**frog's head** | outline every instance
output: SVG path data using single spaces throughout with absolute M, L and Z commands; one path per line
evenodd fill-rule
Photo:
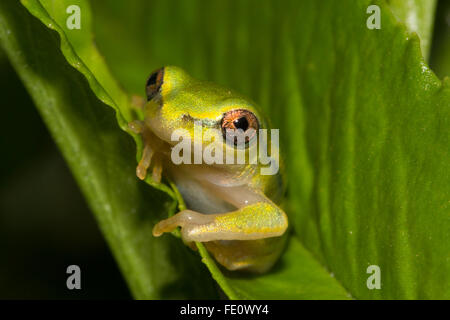
M 155 71 L 151 74 L 146 84 L 147 102 L 145 111 L 146 123 L 159 138 L 171 144 L 177 143 L 171 141 L 172 134 L 178 129 L 183 129 L 190 134 L 194 140 L 194 125 L 202 124 L 203 133 L 209 130 L 221 133 L 221 138 L 225 143 L 228 133 L 241 128 L 244 132 L 256 132 L 261 128 L 265 128 L 265 122 L 253 103 L 235 92 L 212 83 L 194 79 L 181 69 L 173 66 L 168 66 Z M 246 138 L 248 143 L 253 137 L 250 133 Z

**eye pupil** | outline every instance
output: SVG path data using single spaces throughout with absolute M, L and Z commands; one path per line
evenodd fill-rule
M 256 133 L 259 129 L 259 123 L 257 118 L 254 113 L 248 110 L 244 109 L 234 109 L 229 111 L 224 114 L 221 122 L 221 126 L 224 139 L 228 142 L 234 141 L 233 142 L 235 146 L 243 139 L 238 133 L 242 130 L 244 137 L 246 146 L 248 146 L 250 141 L 254 141 L 254 137 L 256 137 Z
M 248 121 L 246 117 L 241 117 L 241 118 L 234 120 L 233 123 L 236 129 L 243 129 L 241 130 L 246 131 L 248 129 L 249 125 Z

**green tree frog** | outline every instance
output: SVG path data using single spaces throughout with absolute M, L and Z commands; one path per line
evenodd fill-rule
M 282 170 L 270 174 L 261 174 L 264 166 L 260 161 L 250 161 L 250 154 L 258 146 L 258 130 L 267 128 L 267 122 L 253 102 L 230 90 L 209 82 L 201 81 L 193 78 L 180 68 L 172 66 L 167 66 L 152 73 L 146 84 L 147 101 L 144 106 L 145 120 L 130 122 L 129 127 L 136 133 L 141 134 L 144 146 L 142 157 L 135 172 L 140 179 L 146 179 L 147 169 L 152 168 L 152 178 L 159 183 L 163 171 L 171 181 L 174 181 L 188 208 L 156 224 L 152 234 L 157 237 L 181 226 L 181 235 L 185 243 L 202 242 L 208 251 L 218 262 L 229 270 L 247 270 L 253 272 L 264 272 L 271 268 L 281 254 L 286 239 L 288 220 L 284 211 L 277 205 L 283 196 L 284 186 Z M 234 157 L 240 150 L 248 159 L 247 163 L 231 163 L 227 161 L 209 163 L 197 161 L 195 151 L 211 149 L 211 142 L 215 147 L 214 156 L 222 154 L 222 159 L 230 152 Z M 184 152 L 192 152 L 183 155 L 184 163 L 173 163 L 174 147 L 182 140 L 174 135 L 180 129 L 192 139 Z M 236 130 L 244 134 L 244 144 L 236 145 L 237 137 L 232 135 Z M 278 154 L 277 146 L 270 144 L 270 154 Z M 200 142 L 198 138 L 198 125 L 202 128 Z M 279 157 L 274 157 L 275 161 L 280 162 Z

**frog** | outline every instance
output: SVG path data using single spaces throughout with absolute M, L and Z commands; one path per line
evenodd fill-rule
M 194 242 L 200 242 L 219 264 L 231 271 L 247 271 L 253 273 L 266 273 L 277 262 L 285 247 L 288 231 L 288 217 L 280 205 L 286 191 L 284 172 L 281 156 L 272 157 L 280 170 L 270 174 L 262 174 L 264 164 L 257 161 L 250 161 L 250 152 L 256 150 L 258 143 L 258 132 L 269 127 L 268 121 L 257 104 L 241 94 L 212 82 L 196 79 L 177 66 L 165 66 L 152 72 L 148 78 L 145 87 L 146 98 L 142 106 L 143 119 L 129 122 L 129 129 L 141 136 L 143 147 L 142 155 L 136 169 L 136 176 L 143 181 L 151 168 L 151 180 L 160 183 L 162 175 L 174 182 L 186 205 L 186 209 L 158 222 L 153 228 L 153 236 L 158 237 L 176 230 L 180 231 L 182 240 L 188 245 L 195 249 Z M 222 160 L 210 163 L 190 161 L 195 155 L 187 154 L 184 163 L 174 163 L 173 151 L 181 139 L 174 139 L 174 133 L 181 131 L 185 134 L 184 138 L 191 138 L 193 147 L 182 151 L 189 153 L 198 147 L 207 149 L 213 140 L 217 154 L 230 152 L 234 157 L 239 150 L 249 157 L 246 163 L 230 163 Z M 199 125 L 204 131 L 199 143 L 195 135 Z M 271 155 L 279 154 L 278 146 L 270 143 Z M 233 132 L 244 134 L 240 144 L 236 143 L 237 139 Z M 210 132 L 210 141 L 203 139 Z

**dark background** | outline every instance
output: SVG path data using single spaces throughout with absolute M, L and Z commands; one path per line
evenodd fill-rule
M 92 215 L 59 151 L 56 147 L 24 87 L 4 55 L 0 50 L 0 77 L 1 107 L 9 110 L 3 114 L 1 129 L 0 238 L 1 261 L 0 268 L 0 299 L 123 299 L 131 298 L 130 293 Z M 430 63 L 431 67 L 440 78 L 449 75 L 449 63 L 445 65 L 443 57 L 448 52 L 450 43 L 450 2 L 442 0 L 438 4 Z M 66 267 L 72 264 L 80 266 L 82 274 L 81 290 L 68 290 L 66 286 Z

